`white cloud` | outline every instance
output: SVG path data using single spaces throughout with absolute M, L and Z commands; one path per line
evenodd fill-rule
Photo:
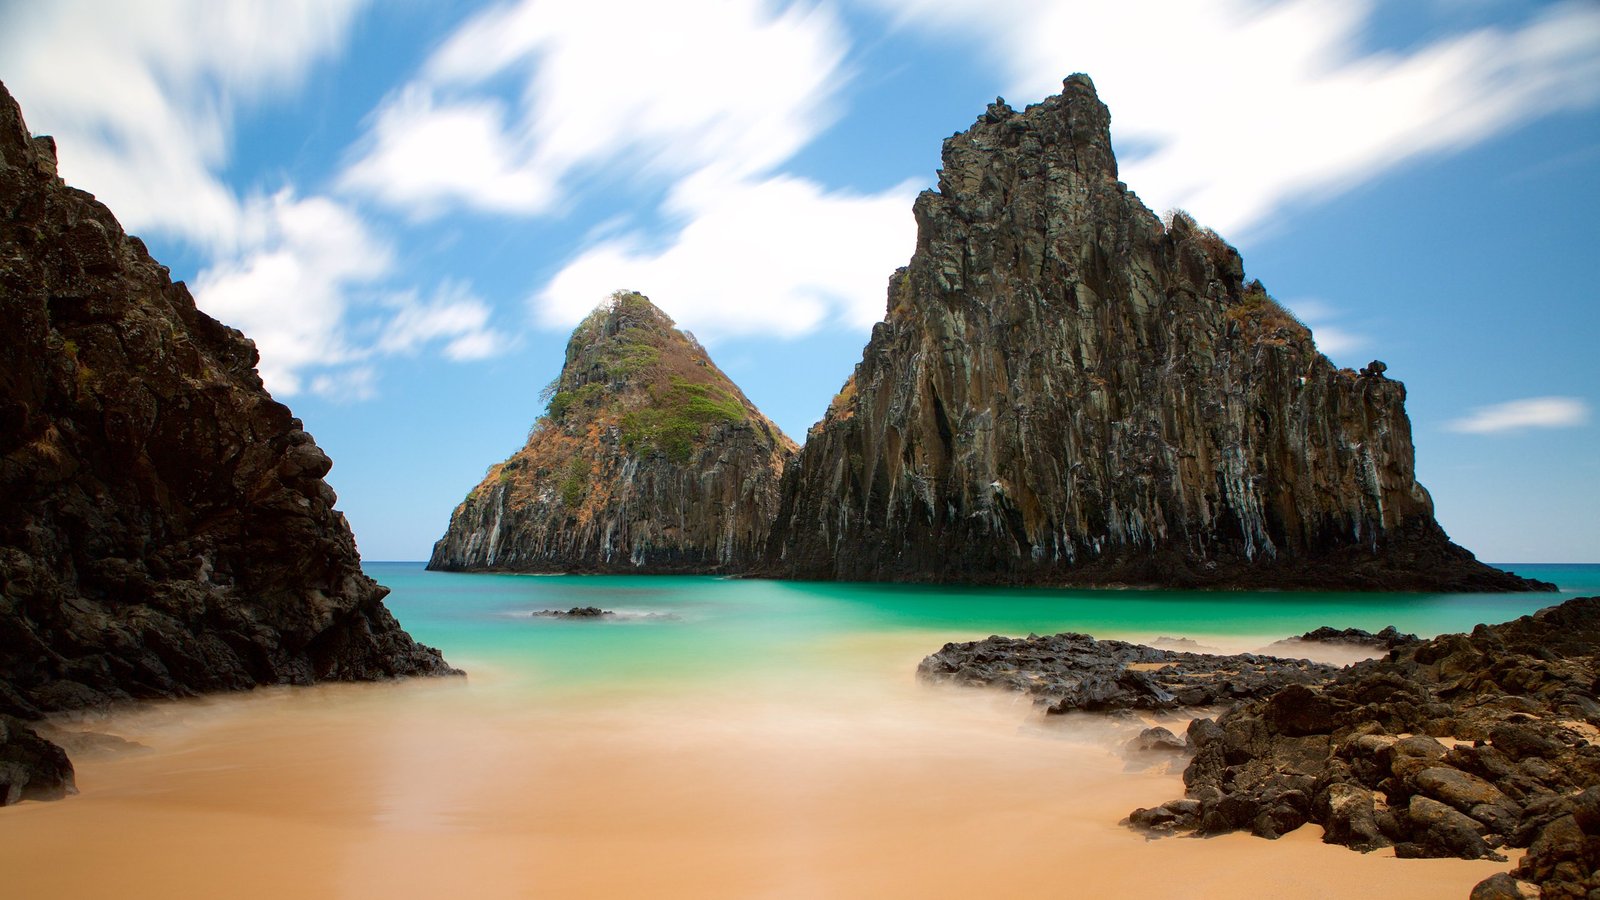
M 1446 427 L 1455 432 L 1479 434 L 1503 433 L 1536 428 L 1558 428 L 1579 426 L 1588 421 L 1590 411 L 1585 401 L 1572 397 L 1537 397 L 1511 401 L 1476 409 L 1470 415 L 1449 423 Z
M 888 277 L 896 260 L 908 260 L 915 243 L 915 226 L 910 210 L 917 189 L 911 182 L 874 196 L 825 191 L 813 182 L 791 177 L 775 177 L 759 181 L 723 180 L 706 173 L 678 184 L 667 207 L 687 222 L 667 247 L 651 250 L 638 233 L 609 238 L 592 246 L 563 268 L 531 301 L 539 321 L 554 328 L 574 325 L 609 293 L 620 288 L 635 289 L 651 297 L 685 327 L 706 338 L 753 333 L 804 334 L 833 318 L 863 330 L 884 316 Z
M 198 302 L 208 313 L 236 327 L 255 341 L 261 353 L 260 373 L 269 390 L 283 397 L 301 391 L 303 369 L 357 360 L 363 353 L 349 344 L 342 334 L 350 293 L 387 275 L 393 263 L 393 250 L 370 234 L 363 222 L 344 206 L 322 197 L 300 199 L 286 191 L 250 204 L 242 218 L 241 253 L 218 262 L 198 275 L 193 288 Z
M 311 393 L 336 402 L 346 403 L 368 400 L 377 396 L 377 373 L 372 366 L 354 366 L 325 372 L 312 378 L 309 385 Z
M 93 0 L 0 4 L 0 53 L 7 85 L 22 105 L 31 129 L 56 136 L 62 176 L 74 185 L 95 193 L 130 231 L 176 235 L 203 247 L 227 247 L 237 240 L 246 211 L 216 173 L 227 162 L 234 108 L 298 86 L 314 62 L 340 47 L 363 0 L 278 0 L 254 3 L 189 0 L 110 4 Z
M 498 355 L 509 346 L 509 340 L 488 326 L 492 312 L 488 304 L 472 293 L 468 285 L 456 283 L 445 283 L 428 302 L 418 301 L 414 294 L 391 299 L 388 304 L 395 309 L 375 347 L 382 353 L 411 355 L 428 342 L 444 341 L 444 356 L 454 361 L 474 361 Z
M 1287 302 L 1291 312 L 1312 331 L 1317 348 L 1330 358 L 1344 358 L 1366 347 L 1371 341 L 1366 334 L 1350 330 L 1336 321 L 1342 317 L 1341 310 L 1316 299 L 1300 299 Z
M 497 100 L 460 101 L 446 106 L 437 106 L 428 88 L 411 85 L 389 101 L 377 114 L 371 139 L 374 151 L 349 167 L 340 178 L 343 188 L 376 197 L 421 217 L 434 216 L 453 201 L 494 212 L 531 213 L 546 209 L 554 200 L 554 186 L 547 174 L 527 165 L 514 141 L 505 132 L 505 112 Z
M 372 234 L 366 224 L 345 205 L 325 197 L 297 198 L 288 190 L 247 204 L 241 231 L 241 251 L 223 258 L 199 274 L 193 287 L 198 303 L 210 314 L 239 328 L 256 342 L 261 354 L 259 370 L 268 389 L 281 398 L 307 390 L 319 395 L 363 400 L 375 396 L 378 376 L 370 361 L 384 355 L 413 355 L 429 344 L 443 342 L 442 354 L 454 361 L 478 360 L 502 352 L 511 342 L 490 326 L 491 309 L 465 285 L 446 283 L 429 301 L 419 301 L 414 293 L 386 294 L 380 286 L 392 273 L 396 255 L 388 242 Z
M 1460 148 L 1553 112 L 1590 106 L 1600 99 L 1600 4 L 1579 1 L 1552 5 L 1521 27 L 1480 29 L 1446 35 L 1403 51 L 1365 52 L 1361 44 L 1377 6 L 1374 0 L 1229 0 L 1187 4 L 1140 0 L 1101 4 L 1039 3 L 1032 0 L 863 0 L 881 7 L 904 25 L 978 42 L 1007 75 L 1008 93 L 1033 100 L 1059 91 L 1060 78 L 1073 71 L 1089 72 L 1114 115 L 1113 134 L 1153 151 L 1124 162 L 1122 176 L 1156 210 L 1180 206 L 1221 231 L 1236 233 L 1261 225 L 1290 201 L 1336 193 L 1409 160 Z
M 798 4 L 779 11 L 761 0 L 688 0 L 675 4 L 611 0 L 579 4 L 548 0 L 520 0 L 480 12 L 444 41 L 417 81 L 392 95 L 378 112 L 363 147 L 342 178 L 342 186 L 420 216 L 437 214 L 451 202 L 490 212 L 536 213 L 549 210 L 584 171 L 604 170 L 609 181 L 645 173 L 681 174 L 712 164 L 737 176 L 754 176 L 785 160 L 831 122 L 829 102 L 839 82 L 845 36 L 828 10 Z M 508 106 L 493 93 L 507 78 L 521 82 L 521 97 Z

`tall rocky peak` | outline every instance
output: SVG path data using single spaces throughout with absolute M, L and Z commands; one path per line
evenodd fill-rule
M 624 290 L 600 305 L 571 335 L 560 376 L 547 388 L 548 412 L 534 427 L 524 448 L 494 467 L 453 513 L 448 531 L 436 545 L 429 566 L 433 569 L 608 572 L 741 572 L 761 555 L 777 507 L 782 470 L 796 448 L 711 361 L 705 350 L 645 296 Z
M 381 603 L 388 590 L 363 575 L 351 533 L 324 478 L 332 464 L 286 407 L 271 400 L 254 369 L 258 357 L 252 342 L 197 310 L 191 297 L 90 194 L 66 186 L 56 175 L 53 141 L 30 137 L 15 101 L 0 85 L 0 389 L 0 715 L 0 801 L 61 793 L 64 757 L 17 720 L 132 698 L 169 697 L 271 684 L 452 673 L 436 651 L 414 643 Z M 17 753 L 56 770 L 30 779 Z
M 791 466 L 764 571 L 802 578 L 1514 591 L 1537 586 L 1476 562 L 1435 524 L 1430 496 L 1415 479 L 1404 385 L 1380 374 L 1338 369 L 1316 350 L 1309 331 L 1246 276 L 1236 250 L 1180 212 L 1166 226 L 1119 181 L 1109 135 L 1110 116 L 1087 76 L 1073 75 L 1061 93 L 1019 113 L 997 100 L 970 129 L 945 140 L 938 190 L 921 193 L 914 208 L 919 234 L 913 258 L 890 278 L 887 317 L 875 328 L 860 363 Z

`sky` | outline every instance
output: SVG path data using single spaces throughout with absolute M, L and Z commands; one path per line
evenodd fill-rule
M 1600 562 L 1600 278 L 1600 3 L 1595 0 L 1262 0 L 1073 2 L 1069 0 L 677 0 L 506 0 L 500 3 L 339 0 L 0 0 L 0 74 L 34 132 L 56 136 L 62 176 L 99 197 L 194 293 L 199 307 L 257 341 L 262 378 L 336 461 L 329 477 L 368 560 L 424 560 L 464 494 L 526 439 L 573 324 L 614 289 L 641 290 L 702 341 L 722 369 L 789 435 L 800 441 L 851 371 L 885 305 L 887 278 L 913 251 L 912 198 L 935 184 L 941 140 L 968 127 L 998 95 L 1019 108 L 1059 91 L 1064 75 L 1087 71 L 1110 109 L 1122 179 L 1157 213 L 1181 207 L 1237 245 L 1254 276 L 1313 329 L 1319 348 L 1341 366 L 1382 359 L 1407 387 L 1419 472 L 1447 532 L 1492 562 Z

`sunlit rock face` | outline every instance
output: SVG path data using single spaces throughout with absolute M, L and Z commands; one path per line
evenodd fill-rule
M 830 579 L 1446 590 L 1518 590 L 1536 585 L 1478 563 L 1435 524 L 1430 496 L 1415 480 L 1411 434 L 1400 381 L 1338 369 L 1316 350 L 1310 332 L 1250 280 L 1234 247 L 1180 212 L 1164 225 L 1118 178 L 1109 136 L 1110 115 L 1086 76 L 1067 78 L 1062 93 L 1019 113 L 997 100 L 970 129 L 945 140 L 938 190 L 923 192 L 914 205 L 920 235 L 911 262 L 890 278 L 886 319 L 875 327 L 862 360 L 790 468 L 764 571 L 793 577 Z
M 643 295 L 621 291 L 594 311 L 571 335 L 560 377 L 550 387 L 548 414 L 536 423 L 524 448 L 495 467 L 455 510 L 445 536 L 436 543 L 429 565 L 433 569 L 641 573 L 728 573 L 744 571 L 762 552 L 778 503 L 781 474 L 795 447 L 712 362 L 704 349 Z
M 353 536 L 324 477 L 332 464 L 286 407 L 271 399 L 255 370 L 257 351 L 247 338 L 198 311 L 189 293 L 91 195 L 67 186 L 56 176 L 54 142 L 30 137 L 15 101 L 0 87 L 0 592 L 0 712 L 27 718 L 133 698 L 181 696 L 257 685 L 453 673 L 435 650 L 416 644 L 381 603 L 388 590 L 363 575 Z

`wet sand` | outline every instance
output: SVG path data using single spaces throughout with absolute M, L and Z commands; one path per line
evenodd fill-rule
M 1474 883 L 1510 863 L 1394 859 L 1388 850 L 1365 855 L 1322 844 L 1310 826 L 1274 843 L 1244 835 L 1152 840 L 1116 824 L 1127 812 L 1181 795 L 1181 780 L 1165 758 L 1128 758 L 1118 747 L 1139 726 L 1089 717 L 1044 722 L 1010 694 L 919 685 L 910 674 L 930 644 L 917 634 L 826 647 L 839 664 L 823 676 L 797 671 L 736 684 L 542 685 L 486 661 L 456 660 L 475 672 L 470 681 L 283 689 L 191 702 L 152 704 L 84 725 L 146 744 L 146 751 L 86 752 L 77 757 L 80 795 L 58 803 L 27 803 L 0 811 L 0 861 L 10 897 L 948 897 L 967 896 L 1076 897 L 1179 893 L 1186 897 L 1465 897 Z

